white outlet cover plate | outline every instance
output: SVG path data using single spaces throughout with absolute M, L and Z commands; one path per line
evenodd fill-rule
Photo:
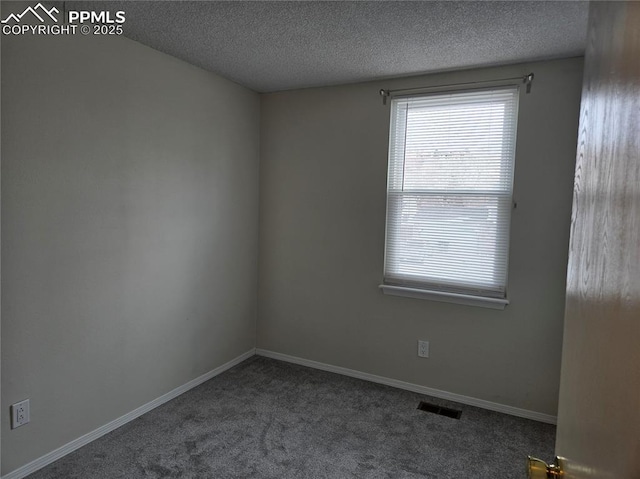
M 429 342 L 427 341 L 419 340 L 418 343 L 418 356 L 421 357 L 428 358 L 429 356 Z
M 16 403 L 11 406 L 11 416 L 12 420 L 11 424 L 11 428 L 14 429 L 29 423 L 30 419 L 30 406 L 29 399 L 26 399 L 17 403 Z

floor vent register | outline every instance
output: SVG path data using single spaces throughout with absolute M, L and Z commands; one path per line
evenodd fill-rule
M 428 412 L 444 416 L 455 419 L 460 419 L 462 412 L 463 411 L 441 406 L 426 402 L 422 401 L 419 404 L 417 409 Z

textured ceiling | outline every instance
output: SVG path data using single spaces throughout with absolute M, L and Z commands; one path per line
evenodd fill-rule
M 584 2 L 528 1 L 497 2 L 489 1 L 414 1 L 302 1 L 296 2 L 246 1 L 142 2 L 80 2 L 88 9 L 96 10 L 100 6 L 126 11 L 125 36 L 216 73 L 259 92 L 266 92 L 314 86 L 330 85 L 397 76 L 523 61 L 583 55 L 585 44 L 588 3 Z M 67 2 L 67 9 L 79 8 L 72 2 Z

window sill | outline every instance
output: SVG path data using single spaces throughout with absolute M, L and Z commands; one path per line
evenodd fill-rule
M 490 298 L 453 293 L 418 289 L 405 287 L 386 285 L 383 284 L 378 287 L 385 293 L 383 294 L 422 299 L 460 304 L 500 310 L 504 310 L 509 301 L 505 299 Z

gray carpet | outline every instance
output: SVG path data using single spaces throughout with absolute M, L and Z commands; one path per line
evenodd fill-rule
M 524 465 L 527 453 L 548 459 L 553 456 L 555 427 L 351 378 L 256 356 L 230 370 L 33 474 L 29 479 L 62 478 L 363 478 L 525 479 Z M 421 400 L 461 409 L 463 416 L 458 420 L 416 409 Z

